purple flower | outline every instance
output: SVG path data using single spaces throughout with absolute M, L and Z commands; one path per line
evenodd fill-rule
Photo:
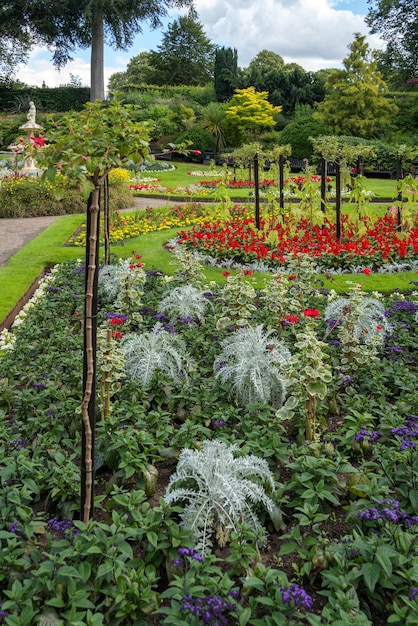
M 128 321 L 129 317 L 127 314 L 115 312 L 108 312 L 105 317 L 106 319 L 111 320 L 115 318 L 117 318 L 121 319 L 125 322 Z
M 298 585 L 293 583 L 289 587 L 281 586 L 280 589 L 282 595 L 282 599 L 283 603 L 289 605 L 293 605 L 299 608 L 304 608 L 310 610 L 312 609 L 313 603 L 312 597 L 302 588 Z
M 56 532 L 64 533 L 68 530 L 72 529 L 71 537 L 79 533 L 79 530 L 75 528 L 72 521 L 65 518 L 61 520 L 55 517 L 48 520 L 48 527 L 52 530 Z
M 212 425 L 216 427 L 222 427 L 226 425 L 226 422 L 223 420 L 213 419 L 212 421 Z
M 203 557 L 195 550 L 193 548 L 189 548 L 185 547 L 186 548 L 179 548 L 177 551 L 180 556 L 187 556 L 193 558 L 193 559 L 201 562 L 203 561 Z
M 360 442 L 365 441 L 363 440 L 367 438 L 370 442 L 375 442 L 379 439 L 380 435 L 379 431 L 374 431 L 370 432 L 366 427 L 362 426 L 361 425 L 360 431 L 355 436 L 355 441 Z
M 414 600 L 415 598 L 418 594 L 418 587 L 413 587 L 409 596 L 408 597 L 409 600 Z
M 196 322 L 195 318 L 191 317 L 182 317 L 184 318 L 180 318 L 179 321 L 182 324 L 192 324 Z
M 183 595 L 181 602 L 181 611 L 188 611 L 193 615 L 201 618 L 201 623 L 211 626 L 227 626 L 229 622 L 227 615 L 224 614 L 234 609 L 234 605 L 233 604 L 224 600 L 219 596 L 207 596 L 204 598 L 195 598 L 189 595 Z
M 410 527 L 418 524 L 418 516 L 411 516 L 400 509 L 400 502 L 390 498 L 386 500 L 375 500 L 374 502 L 377 506 L 370 507 L 359 513 L 357 518 L 369 521 L 374 521 L 378 520 L 387 521 L 396 524 L 405 524 L 406 527 Z

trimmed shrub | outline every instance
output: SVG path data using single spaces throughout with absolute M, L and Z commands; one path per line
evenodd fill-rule
M 316 120 L 312 116 L 294 120 L 289 123 L 280 133 L 280 145 L 290 144 L 292 147 L 292 157 L 300 159 L 306 158 L 310 159 L 315 151 L 309 138 L 324 135 L 332 134 L 325 124 Z

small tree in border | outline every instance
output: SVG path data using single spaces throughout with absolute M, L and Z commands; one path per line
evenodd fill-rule
M 94 104 L 88 103 L 81 112 L 67 114 L 57 122 L 52 122 L 52 128 L 48 129 L 49 144 L 41 149 L 37 155 L 39 167 L 47 167 L 44 176 L 51 180 L 61 171 L 79 182 L 88 201 L 87 210 L 86 274 L 85 283 L 83 385 L 83 394 L 81 407 L 82 417 L 81 501 L 80 517 L 85 523 L 92 517 L 94 500 L 94 442 L 96 399 L 97 286 L 99 248 L 100 192 L 104 180 L 112 169 L 121 166 L 129 160 L 140 162 L 148 154 L 149 126 L 146 122 L 136 123 L 132 121 L 133 105 L 121 105 L 116 99 L 108 103 L 98 101 Z

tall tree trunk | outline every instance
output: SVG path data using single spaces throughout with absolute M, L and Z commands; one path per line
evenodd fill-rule
M 105 100 L 104 75 L 104 31 L 103 16 L 100 10 L 98 10 L 96 6 L 92 14 L 92 35 L 91 58 L 91 86 L 90 101 L 94 103 L 97 100 Z
M 94 494 L 94 449 L 96 398 L 96 355 L 97 333 L 97 307 L 99 243 L 100 203 L 100 187 L 96 186 L 88 201 L 87 214 L 86 271 L 85 281 L 84 328 L 83 384 L 83 395 L 81 407 L 82 417 L 81 487 L 81 503 L 80 518 L 87 523 L 93 516 Z

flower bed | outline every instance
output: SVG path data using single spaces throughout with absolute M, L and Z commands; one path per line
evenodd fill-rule
M 115 244 L 120 244 L 135 237 L 151 232 L 176 228 L 187 225 L 192 225 L 207 221 L 210 215 L 216 216 L 216 213 L 210 205 L 195 203 L 190 203 L 186 205 L 177 205 L 172 207 L 157 209 L 149 207 L 142 211 L 138 211 L 133 215 L 128 215 L 121 213 L 114 214 L 111 220 L 109 239 L 110 243 Z M 85 246 L 86 240 L 86 236 L 85 223 L 78 232 L 68 240 L 67 245 L 80 246 Z M 104 242 L 103 228 L 101 228 L 101 243 Z
M 418 226 L 405 233 L 398 231 L 396 219 L 393 215 L 387 215 L 373 222 L 365 218 L 360 223 L 366 227 L 366 232 L 359 237 L 358 226 L 349 220 L 347 216 L 343 216 L 341 240 L 337 239 L 335 225 L 327 219 L 323 227 L 312 225 L 306 220 L 296 222 L 288 218 L 282 223 L 261 219 L 259 232 L 255 227 L 254 219 L 250 217 L 224 222 L 207 222 L 179 232 L 179 243 L 187 247 L 220 259 L 228 258 L 240 262 L 264 261 L 269 266 L 277 267 L 289 257 L 300 253 L 307 254 L 318 261 L 318 266 L 324 270 L 332 268 L 350 269 L 354 266 L 366 265 L 378 270 L 383 264 L 418 260 Z
M 343 624 L 415 626 L 418 607 L 416 572 L 418 527 L 416 485 L 418 474 L 416 447 L 418 441 L 416 336 L 418 293 L 396 294 L 384 300 L 348 286 L 346 299 L 314 289 L 312 268 L 306 259 L 296 258 L 292 276 L 268 277 L 256 292 L 250 272 L 226 277 L 224 285 L 203 285 L 196 264 L 179 255 L 177 272 L 170 280 L 159 271 L 144 269 L 138 257 L 106 268 L 99 282 L 99 363 L 95 466 L 97 494 L 94 521 L 79 522 L 80 395 L 84 266 L 75 261 L 56 267 L 10 333 L 2 334 L 0 354 L 1 447 L 0 488 L 0 619 L 4 624 L 69 623 L 130 626 L 189 624 L 308 626 Z M 212 528 L 212 544 L 203 551 L 189 528 L 193 520 L 206 522 L 198 528 Z M 305 441 L 306 420 L 315 421 L 315 439 Z M 275 390 L 285 381 L 285 404 Z M 218 506 L 224 517 L 205 515 Z M 142 351 L 122 352 L 132 342 Z

